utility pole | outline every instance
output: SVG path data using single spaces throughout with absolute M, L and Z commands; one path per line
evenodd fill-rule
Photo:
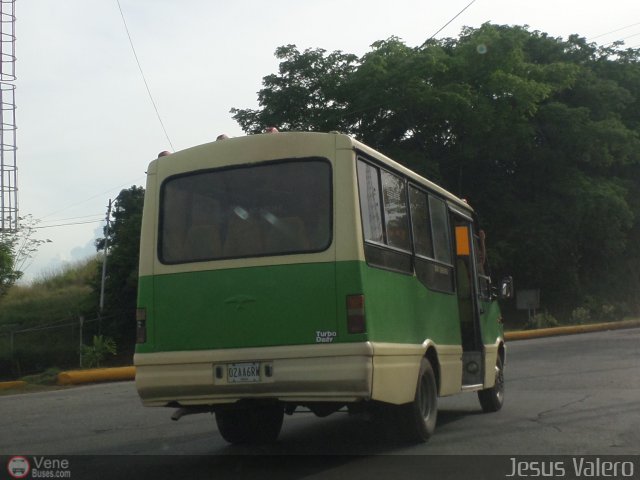
M 83 328 L 84 318 L 81 314 L 79 317 L 79 367 L 82 368 L 83 364 L 82 354 L 83 348 Z
M 104 301 L 105 285 L 107 266 L 107 259 L 109 242 L 110 232 L 110 218 L 112 206 L 112 201 L 110 198 L 106 217 L 105 242 L 103 260 L 101 282 L 101 286 L 99 306 L 99 314 L 101 318 L 103 312 L 104 306 Z

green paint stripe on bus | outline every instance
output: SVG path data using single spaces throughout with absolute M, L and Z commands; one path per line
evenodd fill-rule
M 254 267 L 140 277 L 139 306 L 147 309 L 147 342 L 136 347 L 139 353 L 188 350 L 201 350 L 318 343 L 318 332 L 335 335 L 332 342 L 352 342 L 371 341 L 415 344 L 430 339 L 439 344 L 460 344 L 457 296 L 434 292 L 428 289 L 414 277 L 367 266 L 364 262 L 346 261 L 333 263 L 318 263 Z M 348 334 L 346 322 L 346 296 L 364 293 L 367 328 L 367 334 Z

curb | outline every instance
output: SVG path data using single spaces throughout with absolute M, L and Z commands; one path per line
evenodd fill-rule
M 555 336 L 611 330 L 634 328 L 640 327 L 640 319 L 627 321 L 582 325 L 558 327 L 530 330 L 505 332 L 504 336 L 506 341 L 514 341 Z M 102 382 L 135 380 L 135 366 L 123 367 L 66 371 L 58 374 L 57 385 L 73 385 Z M 25 387 L 28 383 L 24 381 L 0 382 L 0 390 Z
M 5 382 L 0 382 L 0 390 L 16 388 L 22 388 L 26 386 L 28 382 L 22 381 L 9 381 Z
M 504 332 L 505 340 L 510 341 L 514 341 L 554 336 L 567 335 L 600 331 L 615 330 L 640 327 L 640 320 L 631 320 L 628 321 L 604 323 L 581 325 L 547 328 L 531 330 Z
M 65 371 L 58 374 L 57 385 L 74 385 L 87 383 L 116 381 L 135 380 L 135 367 L 130 366 L 128 367 L 122 367 L 82 370 Z

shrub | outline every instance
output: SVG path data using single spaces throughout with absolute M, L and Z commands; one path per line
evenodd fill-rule
M 591 316 L 590 311 L 586 308 L 582 307 L 578 307 L 572 311 L 570 318 L 570 324 L 585 324 L 591 322 Z
M 104 337 L 101 335 L 93 335 L 93 344 L 90 346 L 83 345 L 81 348 L 82 356 L 82 366 L 90 368 L 95 367 L 100 367 L 100 363 L 103 361 L 107 354 L 116 355 L 116 345 L 114 340 L 109 337 Z
M 609 304 L 605 304 L 600 306 L 600 319 L 605 322 L 618 320 L 619 316 L 616 307 Z
M 533 329 L 555 327 L 559 325 L 559 324 L 556 318 L 547 311 L 538 313 L 531 318 L 527 326 L 528 329 Z

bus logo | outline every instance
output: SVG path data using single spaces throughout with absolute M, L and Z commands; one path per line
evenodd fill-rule
M 229 298 L 224 301 L 227 304 L 234 305 L 236 310 L 240 311 L 244 310 L 249 303 L 256 302 L 257 298 L 245 295 L 238 295 L 233 297 Z
M 316 331 L 316 343 L 332 343 L 336 337 L 337 336 L 337 332 L 333 331 Z

